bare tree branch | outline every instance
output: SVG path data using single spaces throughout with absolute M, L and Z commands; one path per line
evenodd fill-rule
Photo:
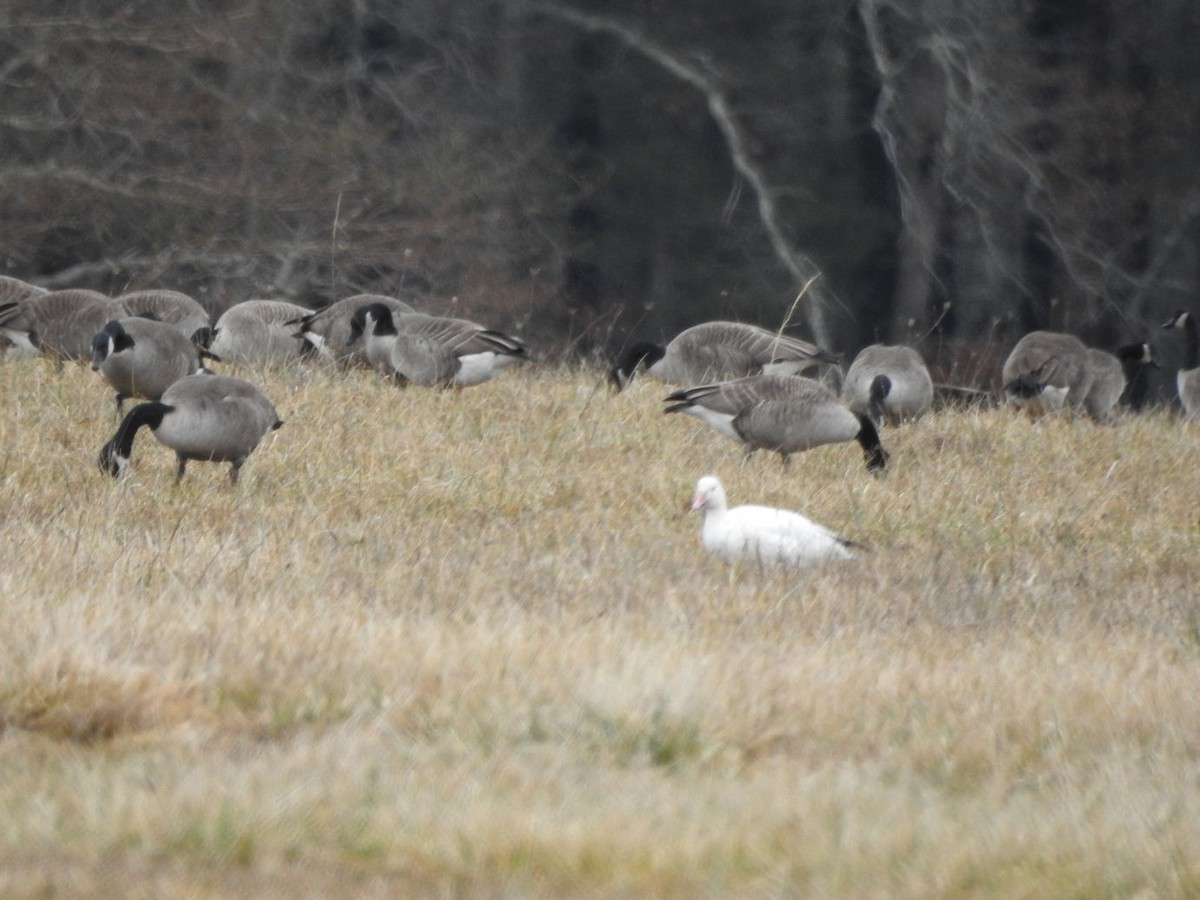
M 805 305 L 806 322 L 817 342 L 830 347 L 832 342 L 827 320 L 828 309 L 825 301 L 806 288 L 820 275 L 820 267 L 790 243 L 779 220 L 774 191 L 749 151 L 748 144 L 729 101 L 711 77 L 699 68 L 684 61 L 668 48 L 639 33 L 629 26 L 612 19 L 553 4 L 533 3 L 529 7 L 532 11 L 556 18 L 588 31 L 603 33 L 614 37 L 658 65 L 673 76 L 699 91 L 705 98 L 709 111 L 724 137 L 735 171 L 750 184 L 756 196 L 759 216 L 776 256 L 795 279 L 797 290 L 810 301 Z

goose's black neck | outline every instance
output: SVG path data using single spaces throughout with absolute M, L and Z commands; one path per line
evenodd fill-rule
M 877 423 L 882 421 L 885 414 L 884 401 L 890 393 L 892 386 L 891 380 L 887 375 L 879 374 L 873 380 L 869 389 L 868 412 L 872 420 Z
M 120 454 L 129 457 L 136 433 L 145 425 L 153 430 L 158 428 L 162 423 L 164 416 L 175 408 L 161 402 L 152 401 L 139 404 L 129 411 L 119 425 L 111 443 Z
M 1122 397 L 1127 406 L 1135 410 L 1143 410 L 1149 401 L 1150 388 L 1148 370 L 1152 368 L 1158 368 L 1158 364 L 1153 358 L 1151 347 L 1146 343 L 1125 345 L 1117 349 L 1116 354 L 1122 365 L 1126 381 L 1126 385 Z
M 869 415 L 859 415 L 860 429 L 856 437 L 864 453 L 868 470 L 874 472 L 881 472 L 886 468 L 889 456 L 882 444 L 876 427 Z
M 621 390 L 632 378 L 639 367 L 649 367 L 665 357 L 665 348 L 656 344 L 645 342 L 639 342 L 628 348 L 622 355 L 618 363 L 611 369 L 609 374 L 610 380 L 617 390 Z
M 353 344 L 366 333 L 368 315 L 374 319 L 374 333 L 379 336 L 396 335 L 397 331 L 390 309 L 382 303 L 370 303 L 358 307 L 352 315 L 350 322 L 350 335 L 348 343 Z

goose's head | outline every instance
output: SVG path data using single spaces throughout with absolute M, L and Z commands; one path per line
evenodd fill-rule
M 698 479 L 690 508 L 691 511 L 721 509 L 725 507 L 726 503 L 725 491 L 716 476 L 708 475 Z
M 115 478 L 123 472 L 129 463 L 129 457 L 121 453 L 117 448 L 115 438 L 103 446 L 98 457 L 99 468 L 104 472 Z
M 1116 356 L 1126 365 L 1143 365 L 1158 368 L 1158 362 L 1154 359 L 1150 343 L 1143 342 L 1121 346 L 1116 352 Z
M 609 372 L 609 379 L 615 390 L 621 391 L 629 384 L 639 367 L 649 367 L 664 357 L 665 351 L 663 347 L 648 342 L 640 342 L 633 345 L 626 350 L 617 363 Z
M 1185 328 L 1190 317 L 1189 312 L 1182 310 L 1177 310 L 1172 315 L 1162 326 L 1164 329 L 1179 328 L 1181 329 Z
M 205 325 L 195 330 L 191 336 L 190 340 L 196 347 L 202 350 L 207 351 L 211 346 L 217 330 L 210 326 Z
M 350 334 L 347 343 L 353 344 L 364 335 L 378 334 L 383 335 L 396 333 L 391 311 L 384 303 L 371 303 L 357 307 L 352 315 L 350 322 Z
M 114 320 L 107 323 L 104 328 L 93 336 L 91 343 L 92 352 L 91 367 L 94 371 L 98 370 L 105 360 L 110 356 L 118 352 L 133 348 L 134 340 L 125 330 L 119 321 Z

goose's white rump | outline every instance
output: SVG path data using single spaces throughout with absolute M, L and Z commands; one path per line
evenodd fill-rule
M 851 541 L 795 512 L 757 505 L 746 505 L 728 509 L 724 488 L 716 477 L 709 475 L 701 478 L 697 483 L 691 509 L 704 511 L 701 542 L 706 549 L 728 560 L 749 559 L 763 564 L 798 567 L 833 560 L 853 559 Z

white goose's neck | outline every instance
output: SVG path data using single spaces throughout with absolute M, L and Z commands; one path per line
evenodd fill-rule
M 710 528 L 718 528 L 725 517 L 728 510 L 727 506 L 722 497 L 709 497 L 703 509 L 704 523 L 704 527 L 706 530 Z

